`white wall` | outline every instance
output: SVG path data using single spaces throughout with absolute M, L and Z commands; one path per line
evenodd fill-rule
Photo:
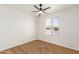
M 73 6 L 73 7 L 59 11 L 60 12 L 56 12 L 52 14 L 46 15 L 42 17 L 39 19 L 37 25 L 38 23 L 38 38 L 42 40 L 47 41 L 51 43 L 57 44 L 62 46 L 77 50 L 79 50 L 79 45 L 78 47 L 79 43 L 79 6 Z M 60 19 L 61 24 L 59 32 L 61 34 L 56 36 L 55 35 L 51 37 L 53 38 L 51 38 L 48 36 L 43 33 L 45 33 L 44 30 L 45 26 L 44 28 L 45 22 L 45 21 L 48 17 L 49 18 L 54 16 L 58 16 Z
M 10 9 L 6 7 L 4 7 L 0 5 L 0 51 L 6 49 L 13 47 L 17 45 L 22 44 L 35 39 L 36 31 L 35 33 L 36 28 L 35 30 L 36 26 L 35 27 L 36 23 L 34 22 L 36 22 L 35 18 L 34 18 L 30 15 L 28 14 L 27 16 L 27 14 L 16 10 Z

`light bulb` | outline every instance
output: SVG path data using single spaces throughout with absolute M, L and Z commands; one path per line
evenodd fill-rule
M 42 13 L 42 11 L 39 11 L 39 13 Z

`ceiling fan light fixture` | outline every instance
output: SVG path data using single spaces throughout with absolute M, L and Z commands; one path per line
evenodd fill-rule
M 44 13 L 41 11 L 39 11 L 39 13 Z

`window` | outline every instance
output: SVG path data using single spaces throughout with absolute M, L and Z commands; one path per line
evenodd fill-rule
M 52 35 L 55 34 L 53 35 L 57 34 L 57 33 L 59 30 L 60 23 L 59 25 L 60 21 L 59 23 L 59 17 L 52 17 L 54 18 L 50 18 L 46 20 L 45 31 L 46 29 L 45 33 L 48 35 Z
M 45 33 L 49 35 L 51 35 L 51 32 L 50 27 L 52 26 L 51 23 L 51 19 L 47 19 L 46 22 L 45 27 L 46 25 L 45 30 L 46 30 Z

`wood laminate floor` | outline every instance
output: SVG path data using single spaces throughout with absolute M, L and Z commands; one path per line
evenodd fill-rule
M 74 50 L 67 48 L 59 46 L 54 44 L 50 44 L 50 43 L 39 40 L 34 40 L 34 41 L 20 45 L 6 50 L 0 52 L 0 54 L 79 54 L 79 51 Z

